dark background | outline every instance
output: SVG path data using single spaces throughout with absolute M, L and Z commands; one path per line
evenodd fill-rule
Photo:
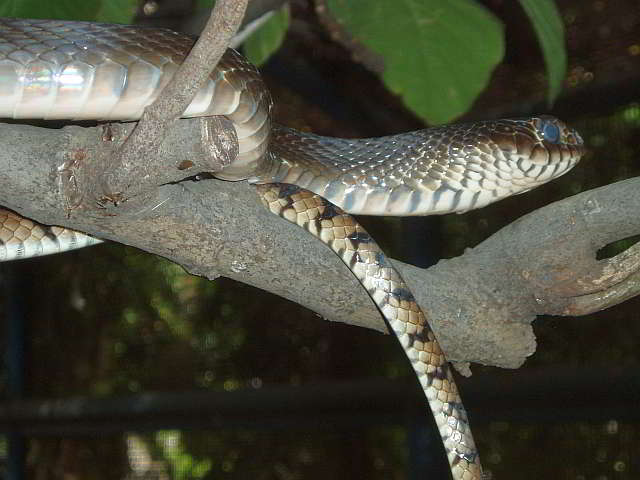
M 185 274 L 180 267 L 131 248 L 110 244 L 63 255 L 0 265 L 0 317 L 3 321 L 5 366 L 1 373 L 0 456 L 5 478 L 70 479 L 157 478 L 302 479 L 349 478 L 388 479 L 446 478 L 445 460 L 420 403 L 420 391 L 402 354 L 390 337 L 372 331 L 322 321 L 312 312 L 261 291 L 222 278 L 211 282 Z M 460 253 L 531 210 L 576 193 L 640 174 L 640 6 L 636 0 L 558 0 L 566 27 L 569 68 L 564 92 L 551 110 L 545 106 L 544 66 L 533 31 L 516 1 L 482 1 L 506 24 L 507 56 L 465 120 L 547 112 L 558 116 L 582 132 L 591 153 L 564 178 L 535 191 L 468 214 L 416 219 L 361 219 L 392 256 L 422 266 Z M 604 312 L 580 318 L 542 317 L 535 322 L 539 350 L 515 372 L 474 366 L 474 377 L 460 381 L 484 463 L 497 479 L 640 479 L 640 386 L 639 363 L 640 300 L 636 298 Z M 292 3 L 292 23 L 283 48 L 262 69 L 276 101 L 278 122 L 332 136 L 375 136 L 424 127 L 371 73 L 351 60 L 350 52 L 330 40 L 306 1 Z M 151 15 L 139 14 L 144 22 L 180 28 L 194 11 L 193 2 L 163 1 Z M 601 252 L 612 256 L 632 240 Z

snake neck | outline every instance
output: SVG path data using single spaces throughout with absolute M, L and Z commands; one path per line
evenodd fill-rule
M 310 134 L 273 124 L 269 147 L 249 181 L 256 184 L 289 183 L 314 192 L 352 214 L 402 216 L 459 213 L 484 206 L 509 196 L 525 192 L 565 173 L 577 163 L 584 151 L 582 140 L 577 133 L 552 117 L 535 117 L 530 119 L 489 121 L 438 127 L 390 136 L 364 139 L 343 139 Z M 552 141 L 544 136 L 550 130 L 557 135 Z

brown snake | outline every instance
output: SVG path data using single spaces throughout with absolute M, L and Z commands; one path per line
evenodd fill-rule
M 271 98 L 256 69 L 236 52 L 229 49 L 183 116 L 224 115 L 232 122 L 237 133 L 240 152 L 236 161 L 220 172 L 211 172 L 220 179 L 252 181 L 270 211 L 308 230 L 335 251 L 365 287 L 400 342 L 419 379 L 439 429 L 454 480 L 478 480 L 483 474 L 465 411 L 450 369 L 424 314 L 403 280 L 371 237 L 348 213 L 391 215 L 422 215 L 467 211 L 535 187 L 565 173 L 577 163 L 584 150 L 580 136 L 557 119 L 546 116 L 441 127 L 382 138 L 351 140 L 314 136 L 271 124 Z M 52 119 L 137 120 L 145 107 L 155 99 L 193 44 L 193 38 L 166 30 L 77 22 L 0 19 L 0 117 Z M 0 261 L 64 251 L 98 242 L 82 233 L 38 225 L 9 211 L 0 210 Z

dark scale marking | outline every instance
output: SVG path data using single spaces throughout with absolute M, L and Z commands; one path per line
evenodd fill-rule
M 481 192 L 482 191 L 477 191 L 473 196 L 471 202 L 471 208 L 475 207 L 475 205 L 476 205 Z
M 355 268 L 356 264 L 360 263 L 364 263 L 359 253 L 355 252 L 351 257 L 349 261 L 349 265 L 350 269 L 351 269 Z
M 433 374 L 433 378 L 438 378 L 436 379 L 444 380 L 448 379 L 448 367 L 443 368 L 443 366 L 438 366 Z
M 325 205 L 318 217 L 321 220 L 329 220 L 337 216 L 343 215 L 343 212 L 331 203 L 325 201 Z
M 454 411 L 460 412 L 464 412 L 464 407 L 461 403 L 457 402 L 446 402 L 443 411 L 443 413 L 448 416 L 452 416 Z M 466 420 L 466 416 L 461 419 Z
M 404 333 L 408 336 L 411 346 L 417 341 L 424 343 L 429 342 L 428 338 L 428 334 L 431 329 L 426 325 L 422 325 L 423 329 L 421 333 Z M 435 376 L 430 373 L 426 375 L 429 380 L 429 386 L 431 383 L 431 379 Z M 416 359 L 416 361 L 421 362 L 421 361 Z M 439 366 L 435 368 L 440 368 Z
M 410 196 L 410 201 L 409 212 L 415 212 L 418 208 L 421 202 L 422 197 L 422 193 L 417 191 L 412 191 L 411 195 Z
M 401 300 L 403 300 L 411 302 L 415 302 L 414 296 L 412 294 L 407 288 L 396 288 L 390 293 Z
M 384 268 L 394 268 L 387 261 L 385 254 L 381 251 L 377 252 L 376 253 L 375 258 L 375 262 L 379 267 Z
M 374 284 L 370 287 L 368 287 L 365 289 L 369 292 L 368 293 L 372 295 L 378 290 L 378 286 Z M 385 302 L 386 303 L 384 299 L 383 302 Z
M 454 448 L 455 456 L 452 462 L 453 466 L 457 465 L 462 459 L 469 463 L 475 463 L 479 456 L 477 452 L 470 453 L 466 452 L 462 452 Z
M 556 174 L 562 165 L 561 163 L 558 163 L 553 166 L 553 169 L 550 176 L 552 177 L 552 178 L 556 176 Z
M 372 237 L 366 232 L 356 230 L 347 236 L 348 239 L 351 240 L 355 249 L 359 249 L 361 244 L 369 244 L 373 242 Z
M 463 191 L 461 190 L 457 190 L 454 196 L 452 204 L 450 207 L 451 210 L 457 210 L 459 204 L 462 197 Z
M 432 201 L 432 206 L 437 207 L 440 201 L 443 190 L 443 187 L 439 187 L 434 191 L 432 196 L 433 200 Z
M 300 192 L 301 190 L 300 188 L 294 185 L 288 184 L 277 184 L 279 185 L 278 196 L 280 199 L 289 197 Z M 291 202 L 291 199 L 289 199 L 289 202 Z
M 478 451 L 471 453 L 460 452 L 456 450 L 457 457 L 462 458 L 468 462 L 469 463 L 475 463 L 479 456 Z
M 448 380 L 449 378 L 447 374 L 448 368 L 445 363 L 441 365 L 436 367 L 435 371 L 426 375 L 428 382 L 428 386 L 432 386 L 435 379 L 436 380 Z M 420 341 L 426 342 L 426 333 L 423 337 L 423 335 L 408 334 L 408 335 L 413 343 L 415 338 Z M 452 415 L 448 412 L 443 410 L 443 414 L 449 416 Z
M 48 226 L 45 228 L 43 228 L 44 232 L 44 236 L 52 241 L 57 244 L 59 243 L 58 237 L 53 233 L 52 228 L 53 227 Z
M 323 227 L 322 226 L 321 219 L 322 218 L 318 217 L 308 222 L 308 226 L 307 230 L 311 232 L 310 228 L 309 228 L 311 223 L 313 222 L 313 226 L 314 224 L 316 230 L 319 231 L 321 231 Z

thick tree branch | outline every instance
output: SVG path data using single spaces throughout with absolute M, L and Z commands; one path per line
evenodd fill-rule
M 614 241 L 640 234 L 640 178 L 635 178 L 582 193 L 542 208 L 515 221 L 460 257 L 442 262 L 426 271 L 410 267 L 402 267 L 405 277 L 423 306 L 449 319 L 446 328 L 438 331 L 445 345 L 457 342 L 456 348 L 449 351 L 450 357 L 512 368 L 519 366 L 536 347 L 530 324 L 537 315 L 583 315 L 610 307 L 640 293 L 638 278 L 640 259 L 640 248 L 635 246 L 611 259 L 597 260 L 596 255 L 599 249 Z M 423 281 L 439 293 L 421 288 Z M 478 356 L 474 358 L 463 352 L 474 350 Z M 460 302 L 459 289 L 465 290 L 465 298 Z
M 171 259 L 193 273 L 212 278 L 222 275 L 262 288 L 306 306 L 327 319 L 385 331 L 384 323 L 369 298 L 348 270 L 330 250 L 297 227 L 266 212 L 250 185 L 212 180 L 182 182 L 160 186 L 148 201 L 139 203 L 136 211 L 118 211 L 119 215 L 95 209 L 75 210 L 70 218 L 59 188 L 60 166 L 78 151 L 106 148 L 101 142 L 102 128 L 67 127 L 58 131 L 21 125 L 0 126 L 0 185 L 0 203 L 42 223 L 59 224 L 137 247 Z M 640 233 L 640 177 L 583 193 L 553 204 L 519 219 L 465 254 L 426 270 L 396 262 L 429 316 L 450 358 L 460 361 L 472 361 L 512 368 L 519 366 L 536 348 L 530 322 L 539 314 L 582 314 L 612 305 L 638 293 L 638 247 L 610 259 L 596 261 L 595 252 L 608 243 Z M 194 120 L 179 120 L 175 129 L 176 139 L 163 144 L 172 165 L 188 150 L 189 128 L 200 129 Z M 172 142 L 183 142 L 172 154 Z

